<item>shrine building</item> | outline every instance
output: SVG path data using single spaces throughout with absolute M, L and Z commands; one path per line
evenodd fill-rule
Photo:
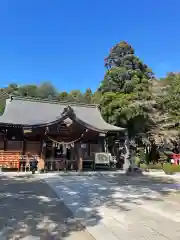
M 116 135 L 120 133 L 124 133 L 125 129 L 106 123 L 102 117 L 100 111 L 99 106 L 94 104 L 84 104 L 52 101 L 33 98 L 10 97 L 6 100 L 6 104 L 4 112 L 0 117 L 0 168 L 16 168 L 19 170 L 24 167 L 23 162 L 24 157 L 29 153 L 37 157 L 39 162 L 38 165 L 39 169 L 44 169 L 45 167 L 49 170 L 74 169 L 82 170 L 83 166 L 83 162 L 93 162 L 94 154 L 100 152 L 106 152 L 105 145 L 105 139 L 109 134 Z

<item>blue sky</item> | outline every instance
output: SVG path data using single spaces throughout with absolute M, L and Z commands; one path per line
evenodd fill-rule
M 1 87 L 13 82 L 20 84 L 34 83 L 38 84 L 44 81 L 51 81 L 59 90 L 66 91 L 74 89 L 80 89 L 83 91 L 90 86 L 94 91 L 104 77 L 104 59 L 108 54 L 109 49 L 115 44 L 121 40 L 126 40 L 134 47 L 137 55 L 152 68 L 157 76 L 164 76 L 167 71 L 179 71 L 180 61 L 180 17 L 179 13 L 180 5 L 180 0 L 140 0 L 136 1 L 112 0 L 17 0 L 5 0 L 0 2 L 0 82 Z

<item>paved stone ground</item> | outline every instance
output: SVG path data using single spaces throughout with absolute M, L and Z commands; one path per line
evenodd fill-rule
M 180 203 L 169 196 L 177 196 L 180 190 L 180 186 L 179 182 L 168 178 L 145 176 L 139 177 L 125 176 L 117 174 L 108 174 L 100 176 L 96 175 L 88 176 L 89 175 L 75 176 L 64 176 L 55 174 L 57 175 L 42 176 L 44 179 L 71 210 L 76 218 L 82 221 L 89 233 L 97 240 L 102 240 L 106 239 L 113 240 L 122 240 L 126 239 L 133 240 L 180 240 Z
M 4 176 L 0 174 L 0 240 L 17 240 L 21 239 L 28 240 L 54 240 L 58 239 L 77 240 L 92 240 L 93 238 L 85 231 L 80 223 L 72 217 L 72 213 L 59 199 L 52 189 L 42 180 L 35 178 L 32 176 L 11 177 L 6 174 Z

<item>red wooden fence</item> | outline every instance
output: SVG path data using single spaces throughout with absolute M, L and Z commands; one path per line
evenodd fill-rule
M 19 169 L 20 156 L 20 152 L 14 151 L 0 151 L 0 167 L 3 168 L 15 168 Z

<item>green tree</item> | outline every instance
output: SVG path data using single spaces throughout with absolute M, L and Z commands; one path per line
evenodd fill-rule
M 80 90 L 73 90 L 71 91 L 70 91 L 68 95 L 68 99 L 69 101 L 80 102 L 84 102 L 84 97 Z
M 96 104 L 100 104 L 101 103 L 101 99 L 102 95 L 100 91 L 98 90 L 94 92 L 92 98 L 92 103 Z
M 153 125 L 155 126 L 152 130 L 155 139 L 158 138 L 164 139 L 164 142 L 169 143 L 171 143 L 175 141 L 179 141 L 180 127 L 179 129 L 180 117 L 180 111 L 179 113 L 180 105 L 180 74 L 178 73 L 169 73 L 166 77 L 157 82 L 155 88 L 156 109 L 158 108 L 158 111 L 155 112 L 153 118 L 155 123 L 157 123 Z
M 129 131 L 129 135 L 139 134 L 147 130 L 148 122 L 148 113 L 151 109 L 152 93 L 152 84 L 154 77 L 154 75 L 150 68 L 145 64 L 134 54 L 134 50 L 131 45 L 124 41 L 122 41 L 111 49 L 109 56 L 105 60 L 105 66 L 107 69 L 104 79 L 101 83 L 99 90 L 102 94 L 101 101 L 101 107 L 103 115 L 107 121 L 116 125 L 127 127 Z
M 41 84 L 38 88 L 38 95 L 40 98 L 47 99 L 50 97 L 54 98 L 52 99 L 56 98 L 57 94 L 57 91 L 53 85 L 49 82 L 45 82 Z
M 60 92 L 57 96 L 57 100 L 62 101 L 68 101 L 68 93 L 64 91 L 65 92 Z
M 4 110 L 5 106 L 6 100 L 9 96 L 6 90 L 2 88 L 0 90 L 0 114 L 2 114 Z
M 167 75 L 167 76 L 164 80 L 163 78 L 163 82 L 166 82 L 166 88 L 164 88 L 164 90 L 165 94 L 162 96 L 162 100 L 164 105 L 165 110 L 168 111 L 172 118 L 178 122 L 180 121 L 180 73 L 171 73 Z
M 32 97 L 38 97 L 38 86 L 34 85 L 22 85 L 24 86 L 20 86 L 16 89 L 15 93 L 17 94 L 14 94 L 20 96 L 25 97 L 23 96 Z
M 124 41 L 123 41 L 113 47 L 110 52 L 107 58 L 105 58 L 105 66 L 107 69 L 104 79 L 101 83 L 100 90 L 102 93 L 107 92 L 119 92 L 128 93 L 148 90 L 150 84 L 152 79 L 154 79 L 154 75 L 151 69 L 145 64 L 134 54 L 134 50 L 131 45 Z
M 84 94 L 84 99 L 85 103 L 89 103 L 88 104 L 92 103 L 92 99 L 93 95 L 92 91 L 89 87 L 88 90 L 87 88 Z
M 5 87 L 5 91 L 9 94 L 14 95 L 16 95 L 18 90 L 18 85 L 15 83 L 11 83 L 11 85 L 10 83 L 6 89 Z

